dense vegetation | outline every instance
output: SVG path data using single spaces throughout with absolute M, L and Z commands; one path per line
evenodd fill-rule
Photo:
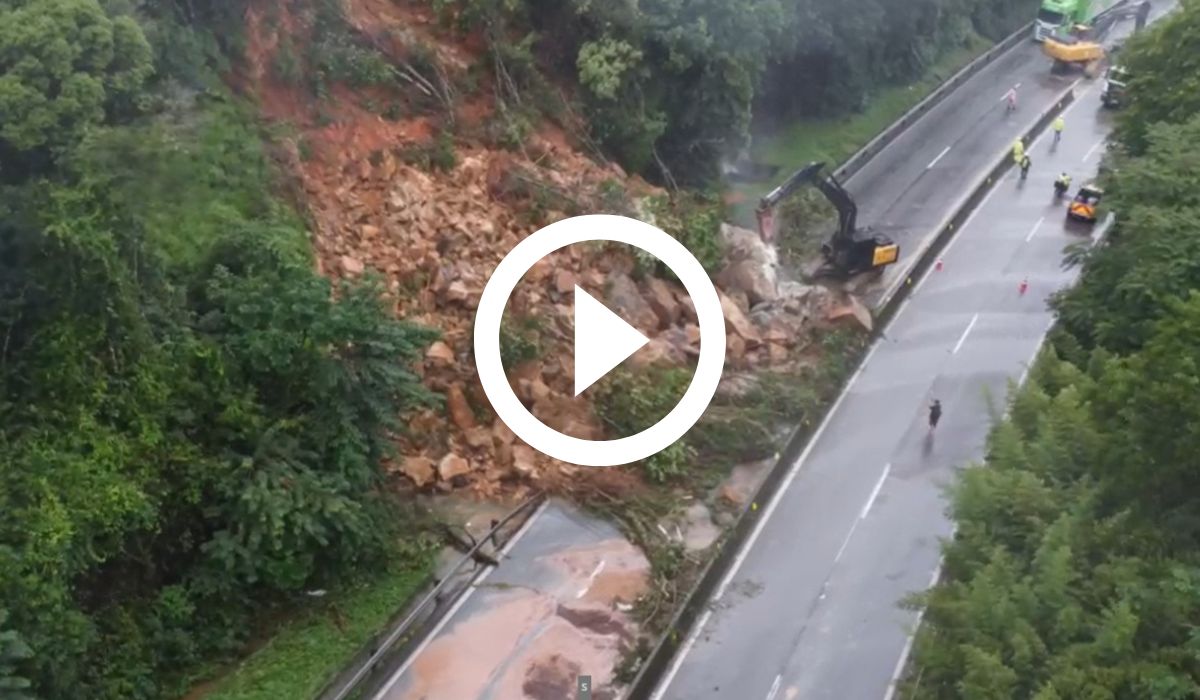
M 711 181 L 718 175 L 721 159 L 736 156 L 750 131 L 752 110 L 767 123 L 800 117 L 839 115 L 862 109 L 873 90 L 920 76 L 943 53 L 967 42 L 978 33 L 996 40 L 1032 18 L 1037 0 L 743 0 L 646 0 L 635 4 L 581 0 L 435 0 L 460 27 L 485 30 L 500 74 L 512 74 L 512 103 L 523 85 L 536 94 L 537 65 L 556 78 L 577 81 L 593 134 L 625 167 L 655 178 L 693 184 Z
M 221 79 L 242 57 L 245 0 L 0 0 L 0 587 L 0 697 L 95 700 L 175 697 L 215 660 L 238 653 L 273 610 L 382 562 L 416 580 L 427 557 L 381 491 L 379 467 L 404 411 L 435 400 L 406 368 L 432 338 L 431 332 L 393 319 L 374 282 L 335 287 L 313 273 L 305 223 L 277 192 L 274 166 L 259 127 Z M 857 110 L 874 88 L 918 75 L 939 54 L 977 32 L 995 38 L 1028 18 L 1035 0 L 735 0 L 644 0 L 639 3 L 543 0 L 429 0 L 454 27 L 483 33 L 491 60 L 473 80 L 496 90 L 500 143 L 519 147 L 533 121 L 577 102 L 601 148 L 632 169 L 666 182 L 703 183 L 745 142 L 754 106 L 774 119 Z M 334 81 L 362 87 L 396 83 L 399 70 L 343 19 L 338 0 L 304 0 L 287 6 L 304 18 L 302 36 L 284 37 L 270 69 L 324 99 Z M 675 211 L 685 238 L 715 265 L 713 209 Z M 408 60 L 431 80 L 424 111 L 444 109 L 453 91 L 429 55 L 416 51 Z M 424 157 L 432 168 L 453 165 L 452 137 L 444 132 Z M 660 479 L 676 474 L 690 454 L 682 443 L 651 470 Z M 652 413 L 661 403 L 648 392 L 635 410 Z M 381 117 L 398 119 L 404 105 L 380 105 Z
M 385 559 L 397 551 L 394 508 L 378 489 L 380 463 L 404 410 L 432 399 L 406 367 L 431 339 L 431 332 L 395 320 L 374 283 L 334 288 L 314 273 L 304 223 L 265 187 L 274 177 L 257 128 L 213 75 L 217 41 L 177 22 L 173 5 L 156 5 L 137 15 L 94 0 L 0 0 L 0 409 L 0 696 L 91 700 L 178 697 L 189 672 L 206 660 L 241 649 L 261 611 Z
M 981 699 L 1136 698 L 1140 700 L 1178 700 L 1200 696 L 1200 461 L 1200 402 L 1200 262 L 1200 198 L 1195 188 L 1200 167 L 1200 102 L 1177 81 L 1196 82 L 1195 53 L 1185 49 L 1200 36 L 1200 4 L 1190 1 L 1173 17 L 1130 43 L 1123 59 L 1131 69 L 1130 108 L 1123 114 L 1107 184 L 1119 220 L 1108 245 L 1084 254 L 1082 282 L 1054 302 L 1061 321 L 1050 348 L 1011 405 L 1010 417 L 989 436 L 987 468 L 968 469 L 953 488 L 953 515 L 960 524 L 955 539 L 945 547 L 945 580 L 927 596 L 926 624 L 919 633 L 908 697 Z

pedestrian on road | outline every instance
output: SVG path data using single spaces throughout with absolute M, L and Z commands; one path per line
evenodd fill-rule
M 1053 121 L 1054 139 L 1054 143 L 1058 143 L 1061 137 L 1065 124 L 1064 118 L 1060 115 Z
M 1007 92 L 1005 96 L 1006 106 L 1006 113 L 1015 111 L 1017 107 L 1017 100 L 1016 85 Z
M 938 399 L 934 399 L 929 408 L 929 431 L 932 433 L 936 428 L 942 414 L 942 407 Z
M 1021 180 L 1025 180 L 1027 176 L 1028 171 L 1031 165 L 1031 161 L 1028 155 L 1024 154 L 1020 163 L 1021 176 Z
M 1018 165 L 1022 162 L 1025 152 L 1024 144 L 1022 139 L 1018 138 L 1014 143 L 1012 148 L 1014 160 Z

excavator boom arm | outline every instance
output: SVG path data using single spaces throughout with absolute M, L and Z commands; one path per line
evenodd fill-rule
M 760 228 L 760 235 L 767 239 L 771 237 L 768 232 L 763 230 L 764 221 L 771 221 L 774 209 L 781 201 L 801 188 L 810 184 L 816 187 L 837 210 L 839 217 L 838 230 L 834 237 L 835 241 L 852 239 L 856 229 L 857 207 L 853 200 L 832 173 L 822 178 L 823 162 L 814 162 L 795 172 L 784 182 L 761 199 L 758 209 Z

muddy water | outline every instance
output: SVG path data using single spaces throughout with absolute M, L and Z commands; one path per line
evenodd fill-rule
M 628 613 L 621 611 L 646 589 L 650 563 L 609 524 L 592 519 L 564 504 L 552 503 L 524 532 L 497 569 L 487 576 L 432 640 L 397 674 L 379 698 L 390 700 L 555 700 L 574 697 L 578 675 L 592 676 L 595 700 L 617 698 L 612 682 L 614 668 L 637 635 L 636 626 Z

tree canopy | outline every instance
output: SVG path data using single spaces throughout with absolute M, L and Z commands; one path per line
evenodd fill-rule
M 137 23 L 128 16 L 110 17 L 96 0 L 3 0 L 0 4 L 0 154 L 12 155 L 49 147 L 61 147 L 78 141 L 87 129 L 103 123 L 107 115 L 135 110 L 142 88 L 153 71 L 150 46 Z
M 915 3 L 872 0 L 648 0 L 639 3 L 543 0 L 442 0 L 434 5 L 453 10 L 460 24 L 486 28 L 492 44 L 534 52 L 526 59 L 557 79 L 577 80 L 591 130 L 608 152 L 630 169 L 662 180 L 670 172 L 682 183 L 703 184 L 718 178 L 720 161 L 736 156 L 751 132 L 753 115 L 774 123 L 796 117 L 842 115 L 863 108 L 873 90 L 920 76 L 944 52 L 962 45 L 977 33 L 996 40 L 1032 18 L 1037 0 L 921 0 Z

